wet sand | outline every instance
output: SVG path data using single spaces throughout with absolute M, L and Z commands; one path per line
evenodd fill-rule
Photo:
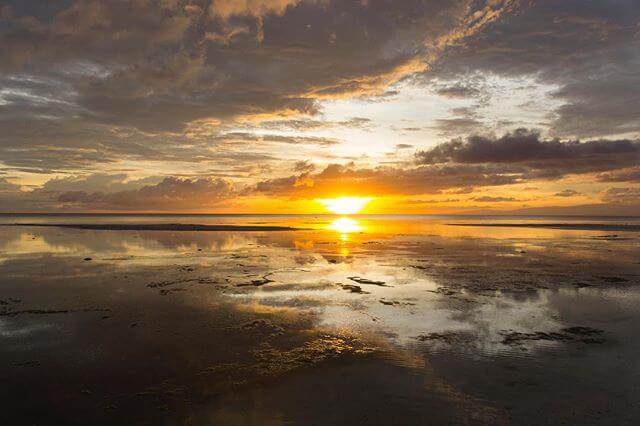
M 216 232 L 156 230 L 114 230 L 21 226 L 4 227 L 0 236 L 0 370 L 1 424 L 583 424 L 636 424 L 640 418 L 639 394 L 640 312 L 640 240 L 634 231 L 603 236 L 600 230 L 464 228 L 438 223 L 361 223 L 359 232 L 338 233 L 328 224 L 303 219 L 296 222 L 304 230 L 277 232 L 223 230 Z M 273 223 L 265 225 L 295 227 L 295 223 Z

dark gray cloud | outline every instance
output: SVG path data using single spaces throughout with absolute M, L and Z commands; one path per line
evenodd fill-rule
M 171 135 L 146 133 L 131 129 L 92 124 L 75 120 L 71 127 L 68 121 L 46 120 L 32 120 L 26 118 L 6 121 L 0 118 L 0 126 L 4 131 L 0 133 L 0 159 L 8 168 L 36 173 L 49 173 L 68 170 L 74 173 L 80 170 L 93 170 L 103 165 L 124 160 L 139 161 L 202 163 L 208 162 L 223 168 L 241 163 L 252 164 L 256 162 L 264 163 L 279 160 L 273 153 L 273 146 L 292 144 L 313 147 L 327 147 L 340 143 L 337 139 L 317 136 L 265 135 L 248 132 L 232 132 L 223 127 L 217 127 L 204 129 L 192 128 L 185 134 Z
M 538 0 L 518 3 L 517 12 L 507 15 L 461 46 L 450 49 L 447 55 L 440 57 L 428 75 L 430 82 L 434 77 L 460 85 L 479 74 L 518 78 L 528 75 L 539 82 L 559 87 L 552 95 L 564 103 L 549 120 L 550 130 L 553 135 L 571 137 L 594 137 L 640 131 L 640 72 L 640 39 L 638 29 L 640 18 L 640 3 L 634 0 L 590 1 L 576 0 Z
M 3 177 L 0 177 L 0 193 L 3 192 L 15 192 L 19 190 L 20 190 L 20 185 L 15 184 Z
M 204 211 L 223 207 L 234 200 L 240 193 L 239 188 L 229 180 L 217 177 L 179 177 L 175 176 L 163 177 L 157 176 L 140 179 L 132 179 L 126 174 L 111 174 L 100 173 L 94 174 L 51 179 L 43 185 L 27 191 L 0 177 L 0 201 L 3 211 L 19 212 L 24 211 L 107 211 L 111 210 L 132 211 Z
M 623 204 L 627 204 L 638 205 L 640 208 L 640 188 L 636 187 L 612 187 L 605 191 L 603 198 L 603 200 L 610 203 Z
M 597 176 L 597 180 L 601 182 L 640 182 L 640 166 L 636 167 L 614 171 L 615 172 L 602 173 Z
M 373 125 L 370 119 L 362 117 L 353 117 L 349 119 L 341 121 L 335 121 L 315 119 L 299 119 L 277 120 L 264 121 L 255 126 L 255 128 L 273 130 L 288 130 L 307 131 L 332 128 L 336 127 L 341 128 L 351 128 L 368 129 Z
M 38 191 L 57 193 L 66 192 L 115 192 L 138 189 L 148 184 L 157 184 L 162 178 L 153 177 L 142 179 L 129 179 L 128 175 L 124 173 L 116 173 L 112 174 L 102 173 L 80 176 L 72 176 L 50 179 Z
M 315 165 L 307 160 L 303 161 L 299 161 L 294 164 L 293 171 L 297 173 L 309 173 L 315 170 Z
M 480 95 L 480 90 L 474 87 L 467 86 L 460 84 L 455 84 L 455 85 L 440 87 L 436 89 L 436 93 L 441 96 L 449 98 L 459 99 L 470 98 Z
M 506 185 L 518 182 L 518 177 L 503 173 L 501 169 L 485 165 L 429 165 L 414 167 L 392 167 L 358 168 L 353 162 L 345 165 L 332 164 L 317 173 L 302 173 L 286 177 L 264 180 L 258 183 L 253 190 L 257 193 L 305 198 L 311 198 L 335 195 L 337 187 L 343 193 L 385 195 L 402 194 L 440 194 L 444 189 Z
M 554 194 L 555 197 L 571 197 L 579 195 L 583 195 L 581 193 L 572 189 L 566 189 L 564 190 L 563 190 Z
M 635 166 L 640 163 L 640 141 L 622 139 L 618 140 L 562 141 L 555 139 L 544 141 L 537 132 L 522 129 L 498 138 L 471 136 L 465 139 L 456 139 L 428 150 L 416 152 L 416 161 L 420 164 L 441 164 L 446 163 L 473 164 L 491 164 L 504 166 L 505 172 L 519 173 L 528 178 L 542 177 L 555 178 L 570 174 L 599 172 Z
M 45 6 L 42 2 L 27 0 L 4 3 L 0 10 L 0 157 L 3 164 L 15 170 L 43 173 L 90 170 L 96 165 L 121 161 L 218 161 L 220 154 L 211 152 L 211 146 L 224 141 L 225 123 L 266 120 L 265 129 L 308 130 L 336 126 L 369 129 L 370 120 L 360 117 L 334 122 L 299 117 L 318 115 L 320 100 L 333 97 L 390 95 L 386 86 L 426 66 L 425 59 L 448 44 L 474 34 L 510 1 L 444 0 L 369 0 L 262 0 L 242 1 L 220 0 L 68 0 Z M 269 142 L 326 145 L 338 142 L 326 138 L 296 138 L 272 135 Z M 193 132 L 193 124 L 203 120 L 209 123 L 207 131 Z M 266 140 L 247 134 L 242 141 L 249 144 Z M 256 147 L 255 155 L 269 155 Z
M 195 179 L 168 177 L 154 185 L 146 185 L 137 189 L 112 192 L 90 192 L 77 190 L 62 192 L 57 195 L 57 202 L 64 204 L 66 208 L 80 207 L 84 209 L 97 210 L 105 209 L 112 210 L 141 211 L 166 210 L 201 210 L 213 207 L 219 207 L 231 198 L 236 195 L 234 187 L 230 182 L 219 178 L 205 178 Z
M 417 166 L 398 165 L 393 167 L 359 168 L 352 163 L 345 165 L 332 164 L 317 173 L 301 170 L 295 175 L 261 181 L 255 188 L 256 192 L 304 197 L 321 196 L 335 193 L 335 188 L 355 193 L 408 194 L 445 193 L 467 194 L 473 192 L 474 188 L 513 184 L 542 179 L 556 179 L 572 174 L 586 174 L 623 169 L 640 164 L 640 141 L 624 140 L 561 141 L 556 139 L 544 140 L 537 132 L 520 129 L 515 132 L 492 138 L 479 136 L 471 136 L 465 139 L 455 139 L 425 151 L 418 151 L 415 155 Z M 510 197 L 497 197 L 481 196 L 473 199 L 481 202 L 519 201 Z M 555 194 L 563 197 L 578 195 L 577 191 L 568 190 Z
M 426 54 L 425 39 L 434 45 L 462 30 L 468 31 L 465 19 L 473 12 L 501 7 L 470 0 L 410 0 L 399 3 L 386 0 L 358 1 L 261 1 L 241 2 L 217 1 L 83 0 L 69 2 L 64 6 L 47 10 L 49 16 L 30 12 L 28 5 L 19 9 L 12 5 L 3 8 L 0 45 L 4 54 L 3 67 L 7 73 L 53 79 L 60 86 L 71 86 L 75 103 L 86 120 L 135 127 L 147 130 L 180 130 L 188 121 L 214 117 L 220 119 L 276 113 L 317 113 L 317 97 L 380 92 L 386 85 L 423 66 L 419 60 Z
M 229 132 L 208 139 L 211 141 L 219 141 L 229 143 L 242 142 L 240 143 L 253 142 L 272 143 L 295 144 L 302 144 L 328 146 L 339 144 L 339 140 L 331 138 L 312 136 L 294 136 L 278 135 L 262 134 L 239 132 Z

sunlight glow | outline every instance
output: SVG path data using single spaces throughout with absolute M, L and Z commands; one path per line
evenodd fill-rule
M 328 199 L 323 199 L 317 200 L 321 203 L 330 211 L 337 214 L 354 214 L 359 212 L 373 199 L 370 197 L 338 197 L 340 198 Z
M 355 220 L 344 217 L 337 219 L 330 224 L 329 228 L 338 232 L 342 234 L 345 234 L 362 231 L 362 227 Z

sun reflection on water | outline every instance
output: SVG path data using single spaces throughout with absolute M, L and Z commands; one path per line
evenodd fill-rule
M 348 241 L 348 234 L 363 231 L 363 226 L 356 220 L 345 217 L 342 217 L 335 220 L 329 224 L 328 229 L 338 232 L 342 241 Z

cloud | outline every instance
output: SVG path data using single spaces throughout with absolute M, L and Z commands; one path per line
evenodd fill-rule
M 599 172 L 633 166 L 640 162 L 640 141 L 626 140 L 594 140 L 582 142 L 577 140 L 564 142 L 557 139 L 543 140 L 537 132 L 522 129 L 496 138 L 473 136 L 463 139 L 456 139 L 427 150 L 416 152 L 416 161 L 420 164 L 437 164 L 448 163 L 471 164 L 490 164 L 503 166 L 506 172 L 517 173 L 529 178 L 542 177 L 555 178 L 570 174 Z
M 636 204 L 640 206 L 640 187 L 613 187 L 606 190 L 603 196 L 603 200 L 606 202 L 618 204 Z
M 441 87 L 436 89 L 436 93 L 441 96 L 449 98 L 458 99 L 470 98 L 478 96 L 480 93 L 479 89 L 472 87 L 466 86 L 459 84 L 454 85 Z
M 129 190 L 106 193 L 107 192 L 90 192 L 73 190 L 60 193 L 57 198 L 58 202 L 72 206 L 76 205 L 91 210 L 108 210 L 151 211 L 155 210 L 168 211 L 176 209 L 190 211 L 218 207 L 236 194 L 234 186 L 228 181 L 218 178 L 205 178 L 195 179 L 167 177 L 155 185 L 146 185 L 134 190 Z
M 465 194 L 473 192 L 474 188 L 518 184 L 536 180 L 558 179 L 571 174 L 588 174 L 619 169 L 637 164 L 640 157 L 640 142 L 628 140 L 598 140 L 582 142 L 578 141 L 543 140 L 537 132 L 520 130 L 493 138 L 478 136 L 452 140 L 415 154 L 416 164 L 362 168 L 353 164 L 330 164 L 317 173 L 301 168 L 296 175 L 263 180 L 256 185 L 254 190 L 259 193 L 296 197 L 309 198 L 335 195 L 337 189 L 345 193 L 366 194 L 423 194 L 448 193 Z M 519 201 L 509 197 L 475 197 L 476 201 L 488 202 L 497 201 Z M 569 196 L 578 195 L 576 191 L 566 190 L 555 196 Z
M 601 182 L 640 182 L 640 166 L 626 169 L 619 170 L 612 172 L 606 173 L 602 173 L 597 176 L 597 180 Z
M 0 173 L 0 191 L 12 207 L 65 206 L 92 209 L 141 209 L 141 199 L 162 210 L 197 205 L 199 201 L 219 205 L 231 197 L 257 193 L 299 197 L 333 195 L 337 189 L 361 193 L 406 194 L 468 193 L 478 188 L 553 179 L 579 174 L 602 189 L 605 182 L 638 183 L 640 111 L 639 35 L 640 3 L 628 0 L 606 2 L 477 0 L 344 0 L 71 0 L 46 4 L 28 0 L 10 2 L 0 10 Z M 432 109 L 422 122 L 399 120 L 397 102 L 416 102 L 421 90 Z M 435 134 L 436 141 L 464 136 L 418 152 L 413 163 L 400 162 L 409 148 L 433 146 L 431 139 L 420 145 L 419 136 Z M 25 173 L 61 175 L 30 191 L 18 177 Z M 349 140 L 352 134 L 381 129 L 371 140 L 386 139 L 374 150 Z M 541 128 L 540 133 L 521 129 L 498 137 L 488 134 L 517 126 Z M 348 97 L 352 103 L 377 102 L 374 109 L 344 109 Z M 387 119 L 399 140 L 385 138 Z M 127 176 L 134 171 L 134 176 L 156 175 L 138 181 Z M 343 164 L 352 158 L 367 165 Z M 384 163 L 384 154 L 398 161 Z M 525 104 L 524 96 L 537 101 Z M 394 102 L 387 111 L 383 102 Z M 555 196 L 569 196 L 566 189 Z
M 401 201 L 402 204 L 410 205 L 431 204 L 454 203 L 461 201 L 460 199 L 454 198 L 449 198 L 445 199 L 409 199 Z
M 76 0 L 52 10 L 48 17 L 29 16 L 27 6 L 19 18 L 9 7 L 4 15 L 8 23 L 0 33 L 0 47 L 3 51 L 5 68 L 21 76 L 55 79 L 57 86 L 70 86 L 74 95 L 73 100 L 85 120 L 136 127 L 147 130 L 179 130 L 189 121 L 207 118 L 229 119 L 240 116 L 317 114 L 316 99 L 358 93 L 382 93 L 388 85 L 424 67 L 425 39 L 437 39 L 458 30 L 476 10 L 474 1 L 410 0 L 402 3 L 382 1 L 365 5 L 358 1 L 331 2 L 290 0 L 192 1 L 115 0 L 107 2 L 92 0 Z
M 330 164 L 318 173 L 305 173 L 279 178 L 263 180 L 257 184 L 253 190 L 258 193 L 295 198 L 310 198 L 335 196 L 337 191 L 346 194 L 379 195 L 437 194 L 446 189 L 475 186 L 495 186 L 516 183 L 519 178 L 501 173 L 490 166 L 478 165 L 428 165 L 408 168 L 394 167 L 358 168 L 353 162 L 345 165 Z
M 298 119 L 276 120 L 263 121 L 257 124 L 254 128 L 260 129 L 277 130 L 313 131 L 312 130 L 335 128 L 345 128 L 368 129 L 372 126 L 372 122 L 370 119 L 362 117 L 353 117 L 349 119 L 341 121 L 336 121 L 313 119 Z
M 476 197 L 472 198 L 472 200 L 485 203 L 488 202 L 509 202 L 520 201 L 515 198 L 511 197 L 489 196 L 482 196 L 480 197 Z
M 243 132 L 230 132 L 214 137 L 213 140 L 232 143 L 235 142 L 243 142 L 241 143 L 252 142 L 273 143 L 280 144 L 302 144 L 328 146 L 339 144 L 339 140 L 332 138 L 312 136 L 293 136 L 281 135 L 259 134 Z
M 553 195 L 556 197 L 571 197 L 579 195 L 583 195 L 579 192 L 571 189 L 565 189 L 565 190 L 558 192 Z
M 330 121 L 321 118 L 322 100 L 366 95 L 387 99 L 389 85 L 427 67 L 428 45 L 465 25 L 468 17 L 484 6 L 474 0 L 408 0 L 401 3 L 384 0 L 364 4 L 358 0 L 337 1 L 305 0 L 161 0 L 69 0 L 44 7 L 36 1 L 13 2 L 3 7 L 0 19 L 0 129 L 0 166 L 10 170 L 40 174 L 89 172 L 122 162 L 211 163 L 223 173 L 230 167 L 228 159 L 250 162 L 278 160 L 267 144 L 291 144 L 329 147 L 341 141 L 325 136 L 263 135 L 263 130 L 306 131 L 339 128 L 370 129 L 373 125 L 369 118 L 359 117 Z M 231 153 L 230 137 L 238 148 L 245 143 L 243 152 Z
M 483 123 L 471 117 L 465 117 L 463 118 L 459 118 L 437 119 L 435 128 L 441 131 L 442 136 L 473 133 L 483 128 Z
M 608 136 L 640 131 L 640 75 L 637 71 L 640 55 L 637 23 L 640 18 L 640 5 L 637 1 L 619 0 L 608 2 L 585 2 L 581 0 L 551 1 L 543 0 L 532 2 L 518 2 L 514 11 L 479 31 L 477 37 L 467 38 L 465 43 L 450 48 L 433 63 L 428 75 L 429 83 L 435 78 L 450 82 L 451 86 L 461 85 L 479 74 L 487 76 L 493 75 L 519 80 L 526 76 L 534 78 L 537 83 L 557 88 L 551 95 L 561 104 L 549 118 L 550 131 L 554 136 L 578 138 Z
M 15 192 L 20 190 L 21 186 L 13 183 L 8 180 L 7 178 L 1 177 L 0 178 L 0 193 L 5 192 Z
M 129 179 L 127 174 L 121 173 L 112 174 L 102 173 L 79 176 L 70 176 L 48 180 L 39 190 L 45 192 L 114 192 L 138 189 L 149 183 L 156 183 L 161 179 L 154 177 L 143 179 Z
M 414 145 L 410 144 L 400 143 L 402 144 L 396 144 L 395 148 L 399 150 L 408 149 L 410 149 L 414 147 Z
M 468 186 L 466 187 L 458 188 L 451 190 L 446 191 L 447 194 L 459 194 L 457 195 L 464 194 L 468 194 L 474 192 L 474 188 L 472 186 Z
M 294 164 L 293 170 L 294 172 L 303 174 L 305 173 L 309 173 L 315 170 L 315 165 L 309 161 L 307 160 L 303 160 L 305 161 L 299 161 Z
M 214 0 L 210 7 L 210 13 L 227 19 L 233 16 L 239 16 L 246 15 L 258 17 L 270 14 L 282 15 L 288 7 L 294 6 L 300 2 L 300 0 Z
M 188 178 L 171 176 L 166 178 L 157 176 L 141 179 L 132 179 L 126 174 L 99 174 L 66 177 L 51 179 L 41 186 L 27 190 L 0 178 L 0 203 L 4 212 L 39 211 L 212 211 L 233 203 L 240 194 L 238 187 L 228 180 L 215 177 Z

